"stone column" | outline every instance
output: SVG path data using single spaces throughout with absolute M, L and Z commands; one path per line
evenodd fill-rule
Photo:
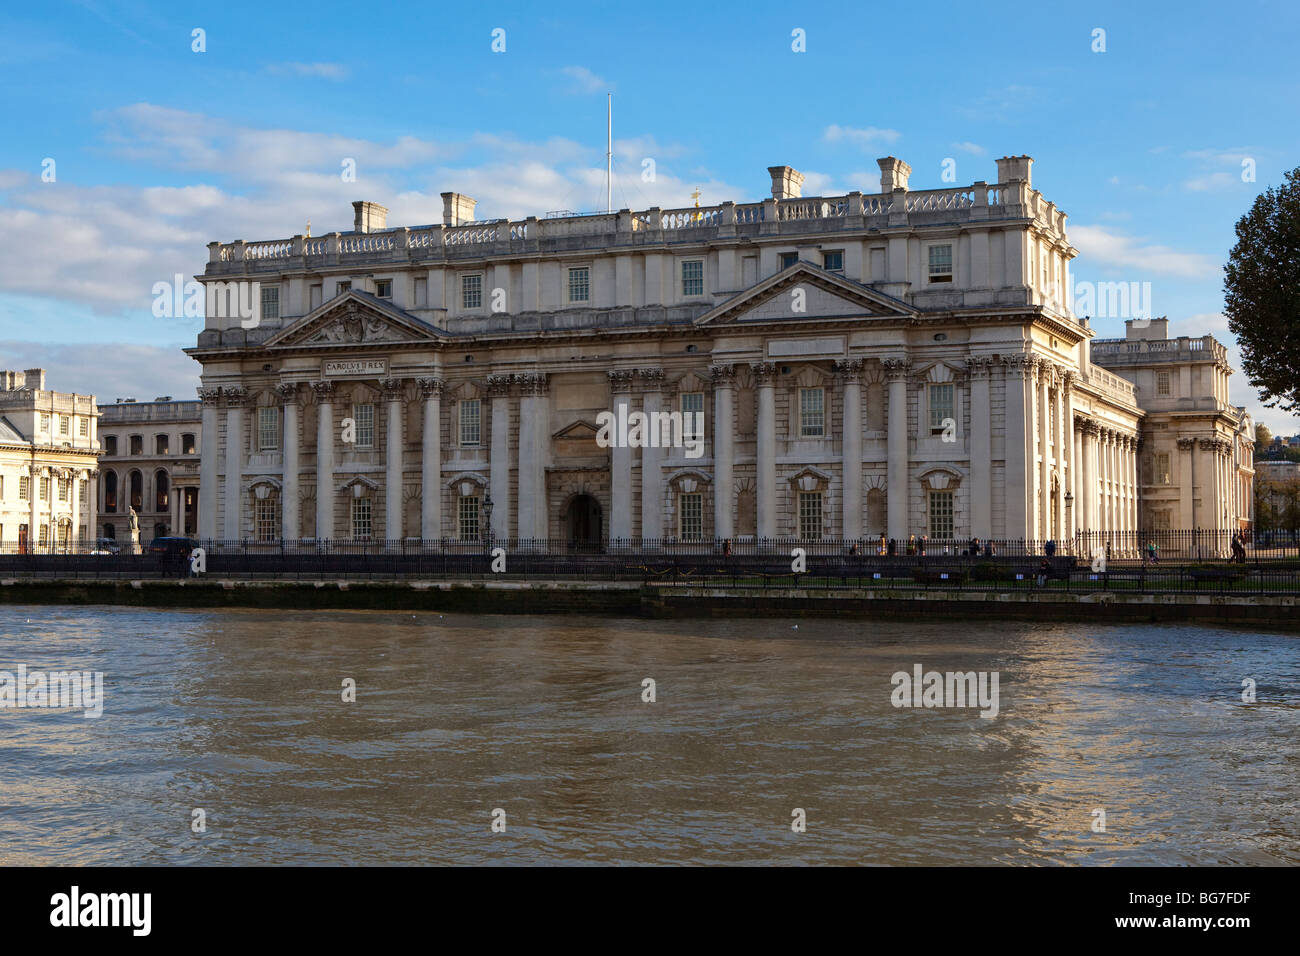
M 1038 436 L 1040 454 L 1038 484 L 1039 488 L 1034 510 L 1039 517 L 1039 527 L 1036 536 L 1039 540 L 1045 540 L 1050 537 L 1051 467 L 1050 453 L 1051 413 L 1050 390 L 1053 373 L 1050 365 L 1044 362 L 1039 365 L 1037 398 Z
M 549 442 L 548 376 L 544 373 L 515 376 L 520 388 L 520 420 L 518 474 L 518 539 L 534 542 L 534 547 L 544 547 L 547 536 L 547 508 L 545 478 L 546 453 Z
M 283 456 L 281 500 L 282 522 L 282 539 L 288 541 L 301 539 L 300 522 L 300 498 L 299 483 L 300 474 L 299 451 L 299 409 L 296 383 L 281 383 L 276 390 L 282 402 L 283 413 L 282 430 Z M 180 511 L 183 517 L 183 500 Z
M 1196 516 L 1194 510 L 1194 463 L 1193 465 L 1195 439 L 1188 437 L 1176 439 L 1179 454 L 1180 528 L 1189 531 L 1196 527 Z
M 970 449 L 971 489 L 970 496 L 971 534 L 985 540 L 992 538 L 992 435 L 990 382 L 991 360 L 984 358 L 973 358 L 968 361 L 970 384 L 970 420 L 971 424 Z
M 241 492 L 243 455 L 243 405 L 247 398 L 247 390 L 241 387 L 226 387 L 222 391 L 226 406 L 224 509 L 223 537 L 229 541 L 239 540 L 241 536 L 241 510 L 242 496 Z
M 1095 447 L 1097 425 L 1089 419 L 1083 418 L 1078 421 L 1081 432 L 1081 471 L 1077 505 L 1081 511 L 1081 524 L 1084 531 L 1089 532 L 1097 530 L 1096 495 L 1097 485 Z
M 908 412 L 908 378 L 911 366 L 905 359 L 887 359 L 882 363 L 888 384 L 887 481 L 887 536 L 899 542 L 900 549 L 905 546 L 908 536 L 909 515 Z
M 29 467 L 29 516 L 28 549 L 29 553 L 39 553 L 40 544 L 39 535 L 39 510 L 38 505 L 40 494 L 40 480 L 47 469 L 34 465 Z M 128 518 L 128 529 L 129 525 L 130 502 L 129 497 L 129 479 L 128 490 L 125 494 L 119 486 L 119 501 L 123 501 L 127 506 L 124 512 Z
M 318 405 L 318 415 L 316 445 L 316 528 L 315 533 L 317 541 L 331 540 L 335 533 L 334 446 L 333 401 L 335 394 L 335 383 L 327 381 L 313 383 Z
M 440 423 L 441 419 L 440 402 L 444 382 L 435 378 L 422 378 L 417 381 L 423 397 L 422 447 L 421 536 L 424 542 L 435 541 L 441 538 L 441 462 Z
M 756 447 L 757 456 L 756 476 L 757 535 L 759 539 L 776 537 L 777 529 L 776 445 L 775 428 L 775 380 L 778 368 L 772 363 L 758 363 L 751 367 L 757 385 L 758 405 Z
M 208 541 L 216 538 L 216 512 L 218 463 L 217 459 L 218 415 L 217 405 L 220 394 L 220 388 L 199 388 L 198 393 L 202 404 L 201 417 L 200 478 L 198 508 L 198 533 L 201 540 Z M 119 487 L 119 502 L 121 499 L 121 491 Z
M 405 381 L 401 379 L 386 379 L 380 383 L 387 405 L 387 421 L 385 445 L 386 456 L 385 505 L 385 539 L 400 542 L 403 536 L 402 506 L 403 482 L 403 404 Z
M 719 539 L 730 539 L 734 534 L 734 409 L 735 365 L 727 364 L 710 367 L 715 404 L 714 413 L 714 429 L 712 445 L 714 462 L 714 538 Z
M 646 436 L 650 441 L 641 449 L 641 518 L 640 535 L 643 542 L 650 540 L 657 541 L 664 537 L 662 512 L 663 496 L 662 477 L 663 435 Z M 642 383 L 643 395 L 643 407 L 649 423 L 653 421 L 653 415 L 662 410 L 662 389 L 664 374 L 661 368 L 640 369 L 638 375 Z
M 1068 523 L 1065 505 L 1065 495 L 1068 487 L 1067 460 L 1070 447 L 1066 425 L 1069 413 L 1068 394 L 1073 377 L 1069 371 L 1062 371 L 1058 377 L 1055 408 L 1056 415 L 1054 445 L 1055 468 L 1058 484 L 1055 500 L 1053 506 L 1055 514 L 1059 516 L 1059 525 L 1053 534 L 1058 540 L 1058 551 L 1061 540 L 1068 540 L 1071 534 Z
M 504 375 L 492 375 L 486 379 L 486 388 L 491 400 L 491 420 L 489 493 L 493 500 L 493 506 L 490 532 L 493 539 L 509 539 L 511 507 L 509 439 L 509 405 L 511 389 L 511 377 Z
M 862 471 L 863 461 L 861 408 L 861 383 L 863 363 L 860 359 L 836 363 L 836 369 L 843 382 L 842 406 L 843 410 L 842 451 L 842 535 L 847 540 L 856 540 L 862 538 Z
M 71 525 L 69 535 L 69 553 L 76 553 L 79 536 L 79 488 L 82 472 L 81 470 L 69 470 L 69 501 Z M 175 489 L 169 489 L 173 494 Z
M 611 440 L 610 453 L 611 513 L 609 517 L 609 540 L 612 546 L 617 540 L 627 544 L 632 538 L 632 486 L 631 469 L 632 451 L 625 440 L 626 436 L 620 433 L 626 428 L 630 405 L 630 395 L 635 379 L 635 371 L 630 369 L 618 369 L 607 372 L 611 396 L 611 408 L 614 414 L 616 428 Z
M 1031 533 L 1028 517 L 1028 464 L 1031 460 L 1027 413 L 1026 382 L 1031 366 L 1028 356 L 1016 355 L 1004 360 L 1004 410 L 1006 425 L 1004 439 L 1004 475 L 1003 488 L 1005 511 L 1005 536 L 1013 540 L 1028 537 Z

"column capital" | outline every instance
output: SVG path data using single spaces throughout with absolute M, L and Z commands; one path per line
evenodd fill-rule
M 736 365 L 729 363 L 711 365 L 709 370 L 712 384 L 715 389 L 719 388 L 728 389 L 735 387 L 736 371 Z
M 426 399 L 433 397 L 440 397 L 444 388 L 444 383 L 442 379 L 427 377 L 425 378 L 420 378 L 416 380 L 421 392 L 422 397 Z
M 406 380 L 401 378 L 388 378 L 380 381 L 380 387 L 384 395 L 385 400 L 389 402 L 400 401 L 403 396 L 403 392 L 406 384 Z
M 654 392 L 661 391 L 663 387 L 665 374 L 663 368 L 642 368 L 637 370 L 637 375 L 642 385 L 642 390 L 646 392 Z
M 613 369 L 606 372 L 611 393 L 629 393 L 633 390 L 633 386 L 636 378 L 636 369 Z
M 993 362 L 989 357 L 977 357 L 968 358 L 966 372 L 971 379 L 985 379 L 990 377 L 992 370 Z
M 528 373 L 515 375 L 515 380 L 521 394 L 526 396 L 545 395 L 549 393 L 549 375 L 545 373 Z
M 320 381 L 311 383 L 311 387 L 317 399 L 320 403 L 330 402 L 334 399 L 336 392 L 336 386 L 334 382 L 330 381 Z
M 750 365 L 750 370 L 756 384 L 760 387 L 770 386 L 774 384 L 779 371 L 775 363 L 767 362 L 759 362 Z M 715 382 L 717 377 L 715 373 Z
M 248 389 L 242 386 L 223 386 L 221 390 L 223 400 L 228 408 L 241 407 L 247 402 L 249 395 Z
M 883 370 L 888 381 L 892 383 L 898 381 L 905 381 L 909 375 L 911 370 L 911 363 L 905 359 L 892 359 L 884 359 L 881 363 Z
M 484 384 L 485 390 L 490 398 L 507 397 L 511 392 L 514 382 L 511 375 L 495 374 L 487 377 Z
M 221 392 L 220 387 L 200 387 L 196 390 L 202 406 L 209 406 L 214 407 L 218 405 Z
M 285 405 L 294 404 L 298 401 L 298 383 L 283 382 L 276 385 L 274 389 L 281 403 Z
M 835 362 L 832 369 L 844 384 L 861 384 L 864 368 L 864 362 L 858 358 Z
M 1177 445 L 1180 450 L 1189 451 L 1195 447 L 1196 439 L 1188 437 L 1183 437 L 1176 440 Z

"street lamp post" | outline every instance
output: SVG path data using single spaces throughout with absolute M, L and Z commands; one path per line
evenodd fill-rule
M 1073 493 L 1068 490 L 1064 496 L 1065 511 L 1066 511 L 1065 519 L 1066 527 L 1070 528 L 1071 532 L 1071 553 L 1073 554 L 1077 551 L 1076 536 L 1076 530 L 1073 525 L 1072 514 L 1074 499 Z
M 493 501 L 489 491 L 484 496 L 484 504 L 485 522 L 483 530 L 483 536 L 485 544 L 485 549 L 489 549 L 492 541 L 492 530 L 491 520 L 493 509 Z

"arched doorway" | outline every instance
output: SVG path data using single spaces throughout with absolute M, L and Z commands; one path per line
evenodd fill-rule
M 566 511 L 566 526 L 568 539 L 571 547 L 584 550 L 599 550 L 603 539 L 602 530 L 602 511 L 599 503 L 592 495 L 580 494 L 571 498 Z

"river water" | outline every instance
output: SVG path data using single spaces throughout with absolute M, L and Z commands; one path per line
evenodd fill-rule
M 1080 864 L 1300 863 L 1300 636 L 1218 627 L 912 623 L 841 620 L 649 620 L 320 611 L 199 611 L 0 606 L 0 671 L 103 671 L 103 716 L 93 720 L 72 709 L 0 708 L 0 864 L 375 864 L 379 863 Z M 891 674 L 926 669 L 998 673 L 999 711 L 991 720 L 972 708 L 895 708 Z M 1242 680 L 1255 681 L 1256 703 L 1242 701 Z M 345 679 L 356 681 L 356 701 L 343 701 Z M 645 678 L 654 680 L 655 702 L 643 701 Z

